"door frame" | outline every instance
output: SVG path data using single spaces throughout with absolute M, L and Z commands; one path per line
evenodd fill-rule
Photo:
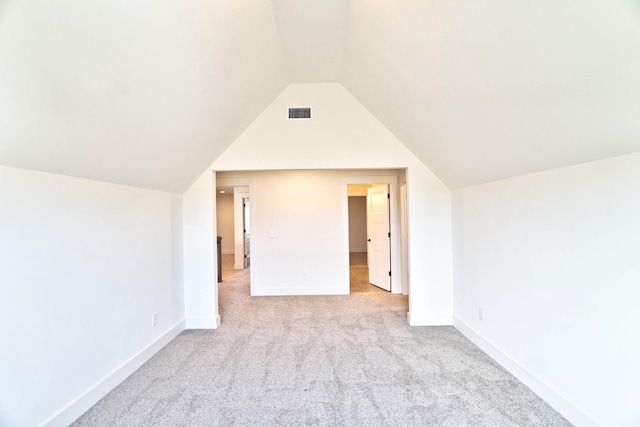
M 218 178 L 217 173 L 226 171 L 213 171 L 216 175 L 215 186 L 228 187 L 234 187 L 234 269 L 244 269 L 244 262 L 237 264 L 238 245 L 238 231 L 239 229 L 241 243 L 240 250 L 244 248 L 242 228 L 242 224 L 236 220 L 236 213 L 239 209 L 240 215 L 242 215 L 242 201 L 243 195 L 251 200 L 252 207 L 249 222 L 253 234 L 256 230 L 256 220 L 255 209 L 256 205 L 255 190 L 255 178 L 243 177 Z M 258 279 L 259 259 L 254 256 L 251 262 L 251 269 L 254 274 L 250 274 L 250 294 L 253 294 L 253 290 Z M 255 254 L 257 246 L 254 239 L 251 241 L 253 254 Z M 243 187 L 243 190 L 236 192 L 235 188 Z M 244 257 L 244 253 L 242 253 L 241 261 Z
M 242 226 L 243 238 L 243 252 L 244 256 L 243 263 L 243 267 L 246 268 L 250 267 L 250 256 L 251 234 L 250 229 L 251 231 L 250 197 L 248 196 L 246 197 L 242 197 L 242 216 L 243 222 Z M 247 228 L 249 228 L 249 233 L 247 233 Z M 246 214 L 249 209 L 249 215 Z M 249 221 L 247 221 L 247 216 L 249 217 Z M 249 246 L 249 251 L 247 247 L 247 246 Z
M 402 294 L 405 287 L 406 273 L 403 269 L 402 256 L 402 241 L 400 215 L 400 200 L 399 193 L 398 176 L 392 175 L 382 175 L 378 176 L 353 176 L 344 178 L 343 196 L 343 205 L 344 241 L 343 246 L 345 254 L 347 278 L 345 294 L 350 294 L 349 283 L 349 238 L 348 185 L 355 184 L 385 184 L 389 185 L 390 217 L 391 249 L 390 247 L 391 259 L 391 293 L 396 294 Z
M 245 240 L 244 239 L 244 210 L 243 206 L 245 197 L 250 199 L 250 188 L 247 186 L 234 186 L 234 265 L 234 269 L 240 270 L 245 268 L 244 253 Z M 248 220 L 251 221 L 251 216 Z

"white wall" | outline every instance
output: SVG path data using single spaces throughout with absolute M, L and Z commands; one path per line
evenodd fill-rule
M 225 193 L 223 194 L 217 193 L 216 202 L 217 236 L 222 236 L 222 254 L 234 254 L 234 195 L 231 193 Z
M 185 309 L 185 324 L 188 329 L 211 328 L 217 328 L 219 321 L 217 297 L 217 270 L 215 216 L 215 178 L 212 173 L 205 173 L 187 190 L 183 196 L 184 275 Z
M 414 325 L 439 324 L 450 324 L 452 311 L 451 191 L 347 91 L 340 84 L 296 84 L 288 86 L 220 157 L 211 166 L 185 194 L 185 281 L 187 318 L 194 316 L 217 316 L 217 306 L 213 295 L 215 287 L 213 258 L 214 248 L 206 233 L 212 233 L 213 210 L 210 206 L 213 192 L 211 178 L 214 171 L 296 169 L 325 169 L 390 168 L 407 169 L 408 213 L 410 232 L 409 250 L 410 290 L 410 323 Z M 313 120 L 287 121 L 287 106 L 313 106 Z M 289 251 L 297 250 L 290 246 Z
M 349 210 L 349 252 L 367 252 L 367 214 L 366 197 L 358 196 L 351 196 L 348 198 Z
M 640 426 L 640 311 L 638 307 L 640 294 L 640 153 L 533 174 L 468 188 L 455 192 L 455 313 L 457 325 L 521 378 L 577 425 Z M 485 321 L 479 321 L 478 307 L 485 309 Z
M 82 413 L 183 329 L 181 196 L 166 193 L 0 166 L 0 343 L 0 426 L 35 426 L 50 420 L 51 425 L 66 425 Z M 152 313 L 158 313 L 158 326 L 151 326 Z
M 347 250 L 344 245 L 345 227 L 343 220 L 344 200 L 346 196 L 346 186 L 341 178 L 342 174 L 329 171 L 275 171 L 255 174 L 255 189 L 252 195 L 253 230 L 252 239 L 252 295 L 299 295 L 344 294 L 349 292 L 349 275 L 344 263 L 342 254 Z M 268 234 L 273 230 L 278 231 L 279 238 L 270 238 Z M 303 279 L 304 271 L 308 272 L 308 279 Z

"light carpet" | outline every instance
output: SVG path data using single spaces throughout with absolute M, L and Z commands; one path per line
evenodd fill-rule
M 248 297 L 248 269 L 225 278 L 218 289 L 223 324 L 216 330 L 188 330 L 180 335 L 73 424 L 77 426 L 460 426 L 566 426 L 571 424 L 452 327 L 409 327 L 406 321 L 407 298 L 385 292 L 357 293 L 346 296 L 285 297 Z

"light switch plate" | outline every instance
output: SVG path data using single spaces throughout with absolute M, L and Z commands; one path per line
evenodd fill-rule
M 268 237 L 271 238 L 278 238 L 279 236 L 279 230 L 269 230 L 268 233 Z

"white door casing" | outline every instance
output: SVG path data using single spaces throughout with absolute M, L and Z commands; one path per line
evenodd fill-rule
M 250 198 L 243 198 L 243 226 L 244 256 L 244 268 L 250 267 Z
M 244 269 L 244 222 L 243 217 L 244 215 L 243 200 L 250 197 L 249 188 L 244 186 L 242 187 L 234 187 L 234 269 L 239 270 Z

